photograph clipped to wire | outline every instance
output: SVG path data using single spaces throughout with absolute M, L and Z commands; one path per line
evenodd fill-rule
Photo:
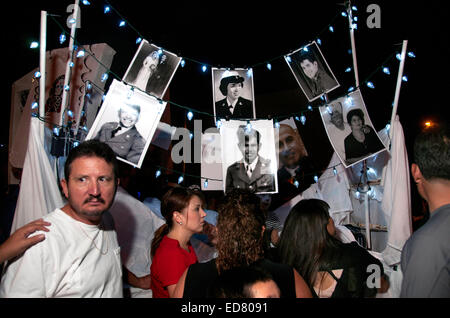
M 327 104 L 319 108 L 322 120 L 329 139 L 335 151 L 346 168 L 364 160 L 386 149 L 375 129 L 370 119 L 359 89 L 343 97 L 334 100 Z
M 312 101 L 333 90 L 339 86 L 339 84 L 331 69 L 325 59 L 316 42 L 312 42 L 312 43 L 285 56 L 285 59 L 299 85 L 309 101 Z
M 222 156 L 222 172 L 225 177 L 224 184 L 224 190 L 226 193 L 234 188 L 240 188 L 247 189 L 256 193 L 275 193 L 278 191 L 277 178 L 277 162 L 274 135 L 273 120 L 264 120 L 246 121 L 232 120 L 226 121 L 222 120 L 222 125 L 220 129 Z
M 116 80 L 113 80 L 105 99 L 95 120 L 86 138 L 99 140 L 109 145 L 116 154 L 118 159 L 134 166 L 140 168 L 144 159 L 147 150 L 166 106 L 166 102 L 161 102 L 157 99 Z
M 157 98 L 162 99 L 180 63 L 181 58 L 172 53 L 162 49 L 152 44 L 145 40 L 143 40 L 138 49 L 123 78 L 123 81 Z
M 253 82 L 253 73 L 252 69 L 232 69 L 212 68 L 212 78 L 214 106 L 214 114 L 216 121 L 221 118 L 224 119 L 255 119 L 254 89 Z

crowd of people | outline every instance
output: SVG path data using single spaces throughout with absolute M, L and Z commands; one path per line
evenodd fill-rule
M 339 239 L 326 202 L 316 199 L 302 199 L 292 208 L 281 230 L 267 234 L 268 216 L 260 197 L 248 189 L 234 188 L 227 192 L 215 211 L 209 211 L 204 195 L 197 187 L 171 186 L 150 210 L 145 204 L 117 202 L 122 197 L 132 197 L 120 189 L 121 178 L 115 153 L 107 144 L 96 140 L 89 140 L 82 143 L 70 152 L 65 163 L 65 173 L 61 186 L 67 201 L 66 205 L 51 212 L 42 219 L 34 221 L 17 230 L 0 247 L 0 260 L 5 266 L 0 285 L 0 297 L 125 297 L 127 288 L 134 288 L 134 295 L 157 298 L 280 298 L 356 298 L 375 297 L 378 292 L 385 292 L 389 287 L 388 277 L 384 273 L 382 263 L 356 242 L 344 242 Z M 428 204 L 431 216 L 429 221 L 413 234 L 403 248 L 401 267 L 403 274 L 401 297 L 450 297 L 449 255 L 450 201 L 450 138 L 449 127 L 442 125 L 425 129 L 417 138 L 414 147 L 414 161 L 411 172 L 420 194 Z M 144 238 L 133 232 L 143 228 L 144 223 L 149 232 Z M 379 269 L 379 276 L 373 284 L 370 267 Z M 140 214 L 123 214 L 126 209 L 142 209 Z M 123 218 L 129 218 L 130 225 L 125 227 L 119 224 Z M 152 291 L 145 295 L 137 291 Z

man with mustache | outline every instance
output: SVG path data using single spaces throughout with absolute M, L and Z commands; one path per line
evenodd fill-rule
M 263 192 L 271 192 L 275 191 L 274 174 L 271 169 L 270 159 L 266 159 L 258 155 L 261 144 L 260 141 L 260 133 L 254 129 L 247 131 L 245 125 L 239 126 L 237 131 L 238 141 L 238 146 L 243 156 L 242 160 L 235 162 L 227 168 L 226 181 L 226 193 L 233 188 L 242 188 L 259 193 Z
M 120 251 L 112 217 L 108 211 L 114 199 L 119 180 L 116 156 L 110 147 L 104 143 L 94 140 L 88 140 L 70 151 L 65 164 L 65 178 L 60 182 L 67 201 L 65 206 L 46 215 L 43 220 L 52 223 L 52 230 L 46 233 L 46 239 L 39 244 L 32 246 L 22 255 L 9 263 L 0 285 L 0 297 L 40 297 L 44 298 L 63 297 L 123 297 Z M 35 233 L 42 234 L 42 230 Z

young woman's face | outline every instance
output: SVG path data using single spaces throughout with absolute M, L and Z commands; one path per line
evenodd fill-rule
M 185 217 L 184 223 L 188 229 L 194 233 L 198 233 L 203 230 L 203 226 L 205 222 L 204 219 L 206 214 L 202 207 L 202 201 L 198 196 L 194 195 L 191 199 L 188 205 L 183 212 L 183 214 Z
M 352 130 L 360 130 L 362 128 L 362 124 L 363 124 L 362 120 L 359 116 L 353 115 L 351 119 L 350 124 Z

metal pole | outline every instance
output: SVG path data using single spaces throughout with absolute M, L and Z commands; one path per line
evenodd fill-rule
M 397 112 L 399 98 L 402 81 L 404 66 L 406 55 L 408 40 L 403 40 L 401 58 L 397 80 L 395 95 L 394 100 L 393 109 L 391 117 L 389 135 L 390 139 L 392 138 L 392 134 L 393 130 L 392 128 Z
M 47 22 L 47 11 L 41 11 L 40 40 L 40 62 L 39 67 L 41 75 L 39 85 L 39 116 L 41 119 L 45 117 L 45 106 L 46 84 L 46 44 Z M 40 136 L 43 143 L 44 141 L 44 136 L 45 132 L 43 123 L 40 128 Z
M 348 2 L 347 14 L 349 22 L 350 33 L 351 45 L 352 52 L 353 64 L 355 80 L 355 86 L 359 88 L 359 79 L 357 61 L 355 43 L 354 33 L 353 22 L 351 5 L 351 1 Z
M 73 59 L 73 52 L 74 42 L 76 30 L 77 22 L 79 14 L 78 15 L 79 9 L 79 0 L 75 0 L 74 12 L 73 17 L 75 20 L 71 27 L 71 32 L 69 44 L 69 58 L 67 62 L 65 75 L 64 82 L 64 86 L 62 98 L 60 117 L 59 125 L 62 126 L 65 122 L 65 112 L 67 105 L 68 91 L 65 89 L 69 84 L 71 69 L 70 65 Z

